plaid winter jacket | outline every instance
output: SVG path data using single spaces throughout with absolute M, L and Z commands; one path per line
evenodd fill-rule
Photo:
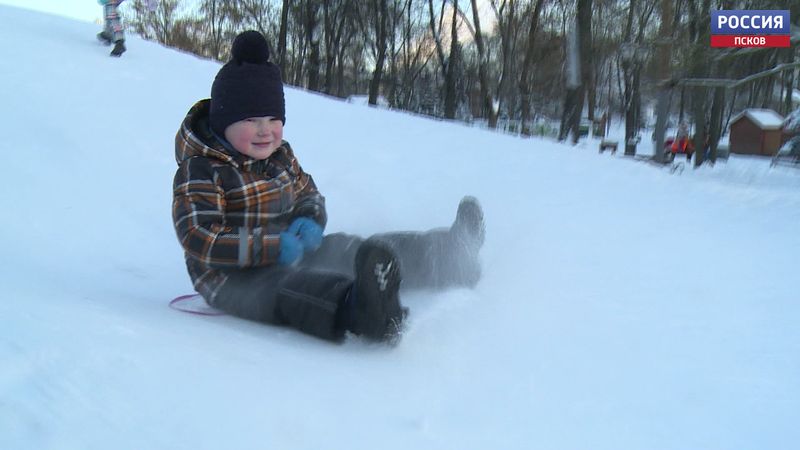
M 187 268 L 196 290 L 212 304 L 217 293 L 226 281 L 231 271 L 274 264 L 279 256 L 280 235 L 294 218 L 301 216 L 311 217 L 324 227 L 327 219 L 323 197 L 318 191 L 312 178 L 302 170 L 286 140 L 267 160 L 257 161 L 223 146 L 211 133 L 208 123 L 209 99 L 194 104 L 176 135 L 175 156 L 179 167 L 174 177 L 173 192 L 173 220 L 178 238 L 184 249 Z

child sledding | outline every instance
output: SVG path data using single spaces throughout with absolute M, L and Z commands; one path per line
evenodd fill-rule
M 328 214 L 323 197 L 311 176 L 303 170 L 291 146 L 283 138 L 285 103 L 280 69 L 269 60 L 269 48 L 262 34 L 251 30 L 235 37 L 229 62 L 222 67 L 213 82 L 210 99 L 200 100 L 190 109 L 176 136 L 176 159 L 179 166 L 173 183 L 173 219 L 179 241 L 183 246 L 188 271 L 196 290 L 212 306 L 235 316 L 271 324 L 288 326 L 324 339 L 341 342 L 347 332 L 377 341 L 396 342 L 408 311 L 401 304 L 400 293 L 403 289 L 421 288 L 474 287 L 481 275 L 478 254 L 485 236 L 482 208 L 474 197 L 466 197 L 460 202 L 452 225 L 423 232 L 392 232 L 365 238 L 342 233 L 324 234 Z

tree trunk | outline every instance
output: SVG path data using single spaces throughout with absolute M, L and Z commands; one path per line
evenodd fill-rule
M 721 87 L 715 87 L 714 92 L 713 101 L 711 111 L 709 137 L 709 159 L 712 164 L 716 162 L 717 152 L 718 145 L 722 130 L 722 113 L 724 108 L 725 96 L 725 88 Z
M 497 20 L 496 25 L 498 29 L 499 33 L 501 48 L 501 59 L 500 63 L 501 71 L 494 98 L 497 102 L 498 106 L 498 111 L 505 111 L 509 117 L 512 115 L 513 106 L 510 105 L 512 97 L 510 93 L 511 81 L 513 74 L 512 64 L 515 58 L 516 38 L 517 33 L 516 24 L 517 19 L 516 10 L 516 3 L 512 0 L 503 3 L 499 10 L 496 5 L 496 1 L 492 0 L 491 4 L 495 12 Z
M 375 0 L 375 11 L 378 17 L 375 17 L 376 21 L 376 36 L 377 56 L 375 68 L 370 82 L 368 103 L 376 106 L 380 88 L 383 72 L 383 68 L 386 56 L 387 40 L 387 23 L 388 15 L 387 0 Z
M 703 0 L 700 11 L 696 18 L 697 31 L 697 39 L 693 45 L 691 73 L 693 77 L 700 78 L 706 77 L 709 73 L 708 45 L 710 29 L 707 25 L 710 19 L 710 0 Z M 707 87 L 695 87 L 691 88 L 695 128 L 695 133 L 693 141 L 695 151 L 694 156 L 694 166 L 699 167 L 703 163 L 708 131 L 706 126 L 707 112 Z
M 707 87 L 693 87 L 691 90 L 693 94 L 692 102 L 693 106 L 694 124 L 694 130 L 695 132 L 693 142 L 695 151 L 694 155 L 695 161 L 695 167 L 700 166 L 703 161 L 704 151 L 706 139 L 706 125 L 705 121 L 707 105 Z
M 530 119 L 531 108 L 530 87 L 530 73 L 535 53 L 535 37 L 538 26 L 538 22 L 544 0 L 537 0 L 530 16 L 530 24 L 528 32 L 527 47 L 521 72 L 519 86 L 521 99 L 521 124 L 522 134 L 526 136 L 530 136 L 530 128 L 527 126 Z M 473 0 L 473 9 L 475 3 Z
M 336 59 L 338 44 L 336 40 L 337 31 L 341 29 L 341 25 L 337 26 L 334 22 L 340 16 L 335 14 L 331 9 L 330 0 L 323 0 L 323 19 L 326 43 L 325 48 L 324 92 L 329 95 L 333 95 L 333 90 L 334 66 Z
M 459 63 L 460 51 L 460 45 L 458 41 L 457 24 L 458 0 L 452 0 L 453 13 L 451 25 L 451 42 L 450 53 L 445 74 L 445 83 L 444 116 L 448 119 L 453 119 L 456 117 L 457 105 L 456 76 L 456 69 Z
M 314 0 L 306 0 L 305 23 L 305 29 L 308 48 L 310 48 L 308 64 L 308 83 L 307 88 L 312 91 L 319 91 L 319 74 L 321 64 L 319 34 L 318 29 L 319 21 L 317 16 L 318 12 L 318 3 Z
M 637 141 L 636 136 L 638 135 L 640 119 L 640 68 L 637 66 L 632 69 L 630 76 L 629 74 L 630 79 L 625 86 L 625 155 L 630 156 L 635 156 Z
M 495 130 L 497 126 L 497 113 L 494 106 L 494 102 L 491 95 L 487 71 L 487 58 L 484 41 L 483 39 L 476 0 L 471 0 L 475 30 L 475 40 L 478 51 L 478 60 L 479 81 L 483 107 L 488 115 L 488 127 Z
M 279 35 L 278 50 L 278 64 L 282 71 L 283 77 L 285 79 L 287 78 L 286 63 L 287 34 L 288 26 L 288 16 L 290 5 L 290 0 L 283 0 L 281 14 Z
M 225 19 L 222 2 L 217 0 L 205 0 L 201 5 L 201 9 L 207 16 L 206 22 L 209 27 L 210 34 L 208 51 L 210 57 L 216 60 L 222 60 L 222 29 Z
M 637 6 L 637 0 L 630 0 L 624 41 L 627 48 L 624 48 L 621 57 L 621 64 L 624 76 L 623 111 L 625 119 L 625 131 L 624 154 L 628 156 L 635 156 L 636 150 L 636 146 L 635 137 L 638 132 L 638 114 L 639 110 L 638 97 L 640 65 L 637 45 L 634 41 L 633 36 L 633 21 L 636 14 Z
M 564 141 L 575 125 L 575 119 L 577 117 L 577 97 L 580 86 L 580 60 L 578 40 L 579 29 L 577 25 L 577 16 L 574 23 L 567 36 L 565 96 L 563 105 L 559 135 L 559 141 Z
M 592 70 L 587 81 L 587 91 L 586 95 L 587 113 L 587 118 L 590 122 L 594 122 L 595 118 L 595 111 L 597 99 L 596 74 L 595 73 L 594 66 L 592 63 Z
M 338 97 L 345 97 L 345 90 L 344 83 L 345 79 L 346 53 L 349 46 L 342 45 L 338 47 L 337 56 L 338 64 L 337 75 L 337 88 L 336 92 Z M 344 39 L 345 42 L 351 42 L 351 41 L 357 33 L 356 27 L 349 27 L 347 36 Z
M 439 60 L 443 73 L 446 72 L 446 66 L 447 64 L 443 49 L 439 32 L 439 28 L 437 28 L 436 23 L 436 17 L 435 12 L 433 6 L 433 0 L 429 0 L 428 3 L 429 7 L 430 27 Z
M 664 141 L 666 124 L 669 113 L 669 102 L 672 87 L 668 84 L 671 77 L 670 61 L 671 55 L 671 28 L 670 24 L 673 18 L 673 9 L 672 0 L 661 0 L 661 20 L 659 30 L 659 46 L 657 52 L 657 67 L 659 80 L 658 93 L 657 119 L 654 134 L 653 144 L 655 161 L 660 162 L 664 161 Z
M 592 22 L 593 4 L 592 0 L 587 0 L 585 5 L 581 9 L 579 3 L 579 25 L 581 30 L 580 41 L 582 61 L 581 70 L 582 86 L 583 93 L 580 100 L 580 104 L 581 116 L 585 98 L 587 106 L 587 117 L 589 121 L 594 120 L 594 108 L 595 92 L 594 87 L 595 71 L 593 41 L 594 37 L 592 27 Z
M 440 24 L 437 28 L 436 21 L 436 17 L 433 5 L 433 0 L 428 0 L 429 9 L 430 27 L 431 33 L 433 38 L 443 77 L 446 81 L 448 78 L 448 66 L 450 62 L 449 60 L 445 58 L 443 47 L 440 36 L 441 24 L 441 19 Z M 444 11 L 444 2 L 442 5 L 442 15 Z
M 591 33 L 591 14 L 592 0 L 578 0 L 575 30 L 568 36 L 570 44 L 568 53 L 566 93 L 564 103 L 561 128 L 559 135 L 560 140 L 566 139 L 567 134 L 571 132 L 573 145 L 577 143 L 580 137 L 580 125 L 585 94 L 585 86 L 590 70 L 586 68 L 585 58 L 590 61 Z

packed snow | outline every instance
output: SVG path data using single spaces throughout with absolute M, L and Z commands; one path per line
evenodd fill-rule
M 3 159 L 7 169 L 0 193 L 6 200 L 0 279 L 0 449 L 575 449 L 721 449 L 794 449 L 800 440 L 800 306 L 797 277 L 800 260 L 800 170 L 770 166 L 767 158 L 731 156 L 726 164 L 674 172 L 597 150 L 597 139 L 572 146 L 541 139 L 527 139 L 337 100 L 287 87 L 286 137 L 328 200 L 329 232 L 345 231 L 362 235 L 393 230 L 418 230 L 450 225 L 460 197 L 471 193 L 482 201 L 487 219 L 487 239 L 482 254 L 484 277 L 475 289 L 408 293 L 402 299 L 412 312 L 401 344 L 393 349 L 351 337 L 339 346 L 281 328 L 225 317 L 201 317 L 169 309 L 170 298 L 193 292 L 170 218 L 174 134 L 192 102 L 207 96 L 219 65 L 128 36 L 128 53 L 116 60 L 95 39 L 98 25 L 0 5 L 0 86 Z

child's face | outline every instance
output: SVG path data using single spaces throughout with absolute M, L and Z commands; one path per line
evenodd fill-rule
M 248 118 L 234 123 L 228 126 L 225 130 L 225 138 L 237 151 L 256 160 L 268 159 L 282 143 L 283 128 L 283 124 L 281 120 L 270 116 Z

